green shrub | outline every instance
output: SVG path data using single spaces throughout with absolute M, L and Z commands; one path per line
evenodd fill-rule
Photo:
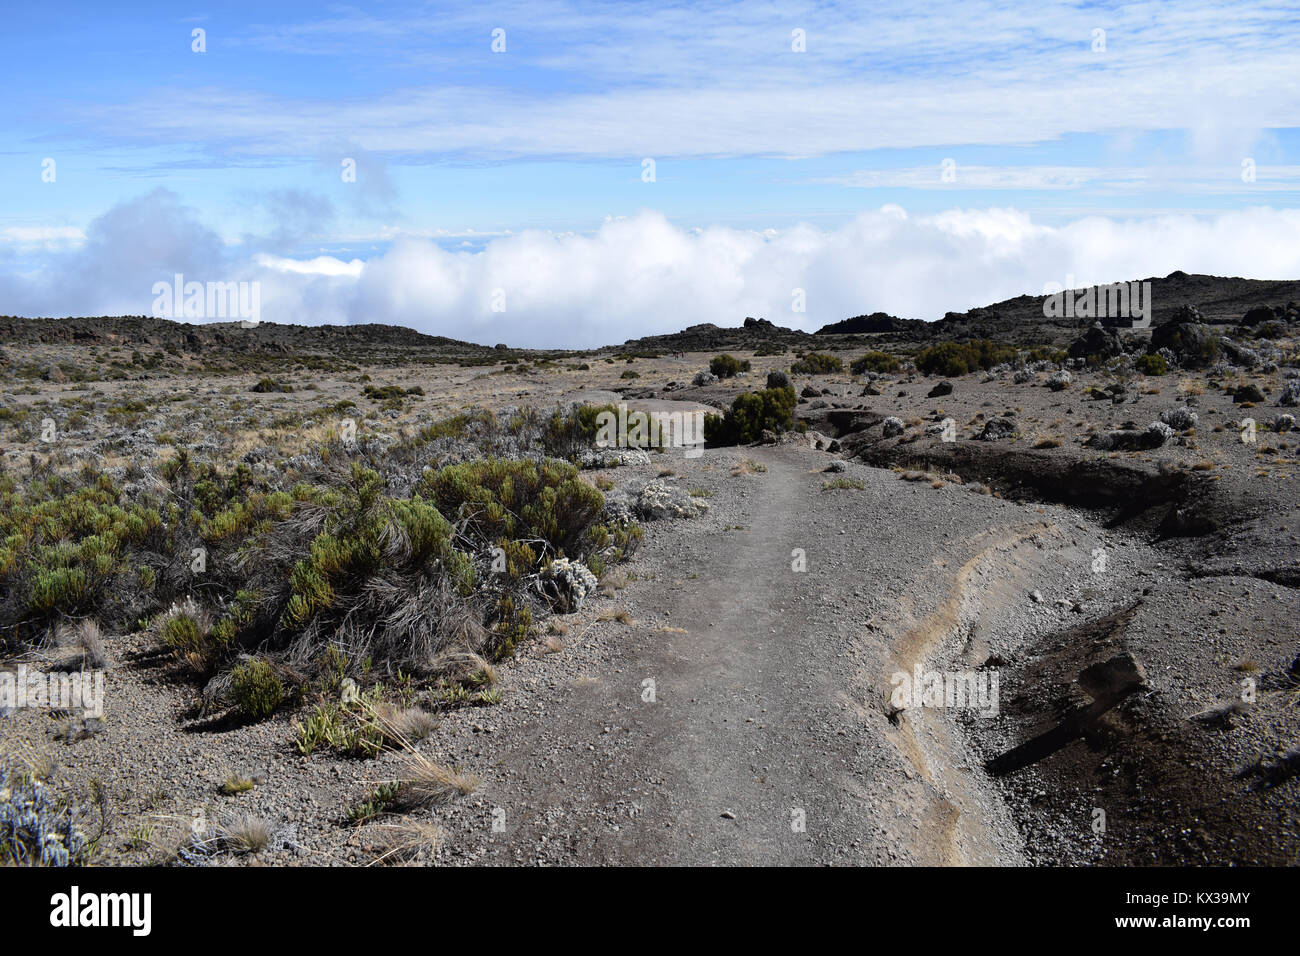
M 1025 358 L 1029 362 L 1048 361 L 1057 364 L 1064 362 L 1069 356 L 1067 351 L 1049 346 L 1036 346 L 1029 349 Z
M 382 402 L 401 399 L 407 395 L 412 393 L 398 385 L 376 386 L 368 385 L 363 388 L 363 395 L 373 401 Z
M 240 712 L 250 720 L 262 720 L 274 713 L 282 703 L 284 696 L 283 683 L 267 661 L 255 658 L 236 666 L 231 673 L 231 695 Z
M 955 377 L 980 369 L 989 369 L 997 365 L 1008 363 L 1016 358 L 1017 350 L 1011 346 L 1001 345 L 985 339 L 965 343 L 945 342 L 922 349 L 916 357 L 916 367 L 923 373 Z
M 83 616 L 90 613 L 115 623 L 130 615 L 140 599 L 141 561 L 131 559 L 134 552 L 150 552 L 154 561 L 169 548 L 163 513 L 154 501 L 122 504 L 120 490 L 109 477 L 86 470 L 78 477 L 51 476 L 35 478 L 21 489 L 11 480 L 0 483 L 0 626 L 0 644 L 40 640 L 45 630 L 61 616 Z
M 1155 376 L 1162 376 L 1168 372 L 1167 363 L 1163 356 L 1156 354 L 1145 354 L 1138 357 L 1134 363 L 1135 369 L 1144 375 Z
M 273 393 L 278 392 L 289 393 L 293 392 L 293 387 L 285 383 L 281 383 L 274 379 L 270 378 L 261 378 L 250 390 L 256 393 Z
M 881 351 L 871 351 L 851 363 L 850 369 L 853 374 L 860 375 L 868 372 L 887 373 L 897 371 L 901 364 L 898 358 L 892 354 Z
M 567 410 L 555 409 L 546 423 L 541 434 L 542 443 L 548 454 L 561 459 L 572 460 L 581 452 L 591 447 L 596 439 L 599 426 L 598 419 L 602 413 L 609 413 L 617 417 L 618 409 L 614 404 L 593 405 L 581 404 Z
M 728 354 L 721 354 L 710 360 L 709 371 L 719 379 L 735 377 L 738 373 L 751 371 L 751 363 L 747 360 L 742 361 Z
M 413 443 L 420 446 L 442 438 L 464 438 L 475 428 L 488 431 L 494 430 L 497 426 L 496 416 L 489 409 L 460 414 L 441 419 L 421 429 Z
M 793 427 L 793 412 L 798 400 L 793 388 L 787 386 L 738 395 L 724 416 L 705 415 L 705 443 L 715 446 L 741 444 L 756 441 L 765 430 L 781 433 Z
M 812 352 L 807 354 L 791 365 L 791 372 L 797 374 L 828 374 L 841 372 L 843 368 L 843 362 L 839 357 L 823 353 Z
M 622 372 L 620 376 L 621 379 L 635 379 L 640 378 L 640 373 L 630 369 Z
M 426 475 L 417 487 L 417 493 L 431 502 L 443 514 L 459 522 L 474 540 L 491 543 L 501 539 L 543 541 L 555 552 L 581 558 L 583 541 L 604 504 L 600 491 L 580 480 L 577 468 L 565 462 L 550 460 L 541 463 L 490 458 L 452 465 Z

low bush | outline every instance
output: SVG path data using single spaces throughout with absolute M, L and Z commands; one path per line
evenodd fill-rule
M 264 719 L 274 713 L 280 706 L 284 698 L 284 685 L 269 663 L 264 660 L 254 658 L 236 665 L 231 674 L 231 693 L 236 706 L 245 717 L 255 721 Z
M 1143 354 L 1134 361 L 1134 366 L 1137 371 L 1147 376 L 1163 376 L 1168 372 L 1167 362 L 1163 356 L 1156 354 Z
M 858 359 L 854 360 L 850 366 L 850 371 L 857 376 L 868 372 L 889 373 L 897 371 L 901 364 L 899 359 L 894 355 L 881 351 L 870 351 Z
M 747 360 L 742 361 L 728 354 L 721 354 L 710 360 L 709 371 L 720 379 L 733 377 L 742 372 L 749 372 L 752 364 Z
M 798 400 L 793 387 L 786 386 L 738 395 L 724 416 L 705 415 L 705 444 L 716 446 L 750 443 L 757 440 L 765 430 L 779 433 L 793 428 L 793 412 Z
M 843 362 L 839 357 L 823 353 L 811 352 L 798 359 L 791 367 L 791 372 L 797 374 L 829 374 L 841 372 L 843 368 Z
M 1009 363 L 1016 359 L 1017 351 L 1014 347 L 999 344 L 984 339 L 965 343 L 945 342 L 924 348 L 916 356 L 916 367 L 923 373 L 955 377 L 980 369 L 989 369 L 997 365 Z
M 250 390 L 256 393 L 278 393 L 276 392 L 290 393 L 294 391 L 293 387 L 287 383 L 283 383 L 271 378 L 261 378 Z

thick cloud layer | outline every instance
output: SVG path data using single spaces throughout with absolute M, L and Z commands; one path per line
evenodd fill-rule
M 953 210 L 933 216 L 911 216 L 896 205 L 862 213 L 837 230 L 802 227 L 762 233 L 721 227 L 685 231 L 654 211 L 604 222 L 590 235 L 527 232 L 491 240 L 481 252 L 446 251 L 430 240 L 402 239 L 366 262 L 330 258 L 288 259 L 247 247 L 224 248 L 214 233 L 187 213 L 174 195 L 161 190 L 115 208 L 87 227 L 85 244 L 69 252 L 45 252 L 37 270 L 0 275 L 0 312 L 31 315 L 150 313 L 153 285 L 180 272 L 198 282 L 260 281 L 263 321 L 306 324 L 385 322 L 484 343 L 578 347 L 612 343 L 704 322 L 735 326 L 747 315 L 810 330 L 848 316 L 875 311 L 928 319 L 1072 280 L 1079 285 L 1161 275 L 1177 270 L 1257 278 L 1300 277 L 1300 211 L 1259 208 L 1204 217 L 1176 216 L 1121 221 L 1091 216 L 1059 228 L 1040 226 L 1015 209 Z

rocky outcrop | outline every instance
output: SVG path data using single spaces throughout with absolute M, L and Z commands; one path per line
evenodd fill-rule
M 1099 322 L 1095 322 L 1087 331 L 1069 346 L 1068 353 L 1071 358 L 1082 359 L 1093 357 L 1109 359 L 1126 353 L 1118 332 L 1106 328 Z

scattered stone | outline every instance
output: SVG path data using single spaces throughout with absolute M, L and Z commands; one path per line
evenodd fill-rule
M 659 478 L 645 486 L 638 497 L 635 509 L 636 514 L 645 520 L 657 520 L 695 517 L 710 509 L 707 502 L 692 496 L 685 490 L 677 486 L 668 484 Z
M 1106 661 L 1089 666 L 1079 674 L 1077 680 L 1081 688 L 1097 702 L 1108 702 L 1129 694 L 1145 685 L 1146 677 L 1144 668 L 1130 653 L 1122 653 Z
M 1161 413 L 1160 420 L 1177 431 L 1185 431 L 1197 426 L 1199 419 L 1196 413 L 1184 406 L 1175 406 Z
M 944 380 L 935 385 L 928 393 L 927 397 L 932 398 L 940 397 L 952 394 L 954 387 L 950 381 Z
M 1131 423 L 1125 423 L 1125 427 L 1119 430 L 1094 434 L 1084 443 L 1086 447 L 1109 451 L 1140 450 L 1148 450 L 1159 448 L 1175 435 L 1174 429 L 1162 422 L 1153 422 L 1140 431 Z
M 1234 364 L 1248 368 L 1254 368 L 1260 365 L 1262 360 L 1258 352 L 1253 349 L 1238 344 L 1223 336 L 1219 341 L 1223 351 Z
M 1008 419 L 1000 417 L 989 419 L 985 423 L 981 433 L 977 436 L 978 440 L 987 441 L 995 441 L 1012 437 L 1017 432 L 1016 424 Z
M 1175 430 L 1163 422 L 1153 422 L 1147 426 L 1143 433 L 1144 447 L 1149 449 L 1158 448 L 1174 437 Z

